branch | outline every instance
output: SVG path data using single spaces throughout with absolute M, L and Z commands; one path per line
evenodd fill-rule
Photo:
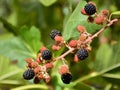
M 112 25 L 114 25 L 112 24 L 116 22 L 120 19 L 118 18 L 119 19 L 114 19 L 110 21 L 107 25 L 102 28 L 96 33 L 84 41 L 83 44 L 85 44 L 89 42 L 95 38 L 101 33 L 108 27 Z M 60 56 L 56 58 L 53 59 L 53 62 L 58 61 L 56 60 L 62 59 L 70 53 L 74 51 L 76 49 L 74 48 L 69 48 L 69 50 Z
M 112 26 L 110 25 L 114 25 L 112 24 L 116 22 L 120 19 L 118 18 L 119 19 L 114 19 L 110 21 L 107 25 L 102 28 L 96 33 L 87 39 L 86 40 L 84 43 L 84 44 L 87 43 L 95 38 L 106 29 L 106 28 Z
M 54 59 L 53 60 L 54 63 L 55 61 L 63 58 L 70 53 L 76 49 L 74 48 L 70 48 L 69 50 L 60 56 Z

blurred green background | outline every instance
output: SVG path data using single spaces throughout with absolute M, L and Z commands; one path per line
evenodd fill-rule
M 76 39 L 79 34 L 76 29 L 77 25 L 80 24 L 86 27 L 88 32 L 93 34 L 99 30 L 103 26 L 99 25 L 93 24 L 87 22 L 87 16 L 85 16 L 80 13 L 80 9 L 84 7 L 84 6 L 89 0 L 83 1 L 85 0 L 0 0 L 0 90 L 57 90 L 120 90 L 120 21 L 116 23 L 110 27 L 102 34 L 97 38 L 93 40 L 92 45 L 92 50 L 89 54 L 89 57 L 85 61 L 77 63 L 73 62 L 73 55 L 71 54 L 66 57 L 67 63 L 68 64 L 73 77 L 72 82 L 68 85 L 63 84 L 60 78 L 58 71 L 59 66 L 61 65 L 61 61 L 57 61 L 54 65 L 54 68 L 50 72 L 52 79 L 50 83 L 46 85 L 43 80 L 38 84 L 33 84 L 32 81 L 27 81 L 23 79 L 22 74 L 26 69 L 25 64 L 25 58 L 32 57 L 30 58 L 35 58 L 38 51 L 40 47 L 44 45 L 51 50 L 51 47 L 54 43 L 50 38 L 49 34 L 52 29 L 57 29 L 61 31 L 65 40 L 69 41 L 71 39 Z M 108 9 L 112 13 L 120 10 L 120 0 L 91 0 L 95 2 L 99 13 L 103 9 Z M 59 56 L 68 49 L 63 49 L 59 51 L 52 51 L 55 57 Z M 118 18 L 120 15 L 119 13 L 111 17 L 114 18 Z

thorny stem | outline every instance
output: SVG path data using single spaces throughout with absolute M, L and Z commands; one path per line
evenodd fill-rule
M 95 38 L 101 33 L 108 27 L 111 26 L 111 25 L 119 20 L 119 17 L 118 19 L 114 19 L 110 21 L 107 25 L 102 28 L 96 33 L 87 39 L 86 40 L 84 43 L 84 44 L 87 43 Z
M 94 34 L 83 42 L 85 44 L 89 42 L 95 38 L 107 28 L 111 26 L 112 25 L 114 25 L 112 24 L 116 22 L 120 19 L 118 18 L 112 20 L 102 28 L 96 33 Z M 56 60 L 62 59 L 67 55 L 75 50 L 75 48 L 69 48 L 69 50 L 60 56 L 54 59 L 53 58 L 53 62 L 58 61 Z
M 74 48 L 70 48 L 69 50 L 60 56 L 54 59 L 53 62 L 55 62 L 57 60 L 62 59 L 67 55 L 76 49 Z

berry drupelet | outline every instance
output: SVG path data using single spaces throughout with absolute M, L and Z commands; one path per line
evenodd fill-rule
M 82 48 L 77 51 L 77 56 L 79 60 L 83 60 L 87 58 L 88 56 L 88 51 L 86 49 Z
M 85 12 L 89 15 L 92 15 L 96 13 L 96 6 L 93 4 L 91 3 L 87 3 L 89 4 L 86 4 L 84 8 Z
M 44 50 L 42 53 L 42 58 L 46 60 L 50 60 L 52 58 L 52 54 L 51 51 L 47 50 Z
M 63 83 L 68 84 L 70 83 L 72 79 L 72 75 L 70 73 L 66 73 L 61 75 L 61 80 L 62 78 Z
M 32 79 L 35 75 L 34 70 L 30 69 L 26 70 L 23 74 L 23 78 L 27 80 L 28 80 Z
M 61 32 L 57 30 L 52 30 L 50 34 L 50 36 L 53 40 L 55 37 L 56 36 L 59 35 L 57 36 L 62 36 Z

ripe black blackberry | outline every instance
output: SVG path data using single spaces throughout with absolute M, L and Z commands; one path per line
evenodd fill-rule
M 88 56 L 88 51 L 86 49 L 82 48 L 77 51 L 77 56 L 79 60 L 83 60 L 87 58 Z
M 72 79 L 72 75 L 70 73 L 66 73 L 61 75 L 61 80 L 62 78 L 63 83 L 68 84 L 70 83 Z
M 89 15 L 91 15 L 95 14 L 96 10 L 96 6 L 94 4 L 90 3 L 89 3 L 87 4 L 86 4 L 84 8 L 85 12 Z
M 52 30 L 50 34 L 50 36 L 53 40 L 54 39 L 56 35 L 61 36 L 62 36 L 61 32 L 57 30 Z
M 27 70 L 23 73 L 23 78 L 27 80 L 29 80 L 33 78 L 35 74 L 34 71 L 35 70 L 29 69 Z
M 50 60 L 52 58 L 52 54 L 51 51 L 47 50 L 44 50 L 42 53 L 42 58 L 46 60 Z

